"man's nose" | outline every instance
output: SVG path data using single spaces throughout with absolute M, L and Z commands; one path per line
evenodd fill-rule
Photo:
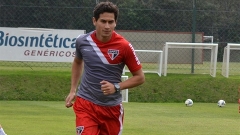
M 110 24 L 108 23 L 106 23 L 105 26 L 105 28 L 110 28 Z

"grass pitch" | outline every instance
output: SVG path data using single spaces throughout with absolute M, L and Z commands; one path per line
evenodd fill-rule
M 182 103 L 142 103 L 130 102 L 128 103 L 124 103 L 125 113 L 124 126 L 123 135 L 238 135 L 240 132 L 240 115 L 238 112 L 238 104 L 228 103 L 225 107 L 219 108 L 216 103 L 196 103 L 191 107 L 187 107 Z M 7 134 L 12 135 L 60 135 L 75 135 L 75 117 L 72 108 L 70 109 L 64 108 L 64 101 L 0 101 L 0 122 Z

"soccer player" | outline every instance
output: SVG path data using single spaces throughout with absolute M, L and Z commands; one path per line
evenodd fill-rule
M 1 125 L 0 126 L 0 135 L 7 135 L 4 131 Z
M 76 117 L 76 129 L 77 135 L 118 135 L 122 134 L 124 113 L 122 103 L 122 99 L 120 91 L 124 89 L 135 87 L 144 83 L 145 77 L 139 60 L 135 53 L 134 49 L 131 44 L 123 37 L 114 31 L 117 21 L 119 13 L 118 7 L 111 2 L 99 2 L 94 9 L 92 21 L 95 28 L 95 30 L 89 33 L 79 36 L 76 41 L 76 55 L 73 61 L 72 66 L 71 89 L 65 101 L 65 106 L 68 108 L 73 106 Z M 132 75 L 128 80 L 121 82 L 122 71 L 125 65 L 128 67 Z M 81 82 L 76 93 L 77 86 L 81 76 Z

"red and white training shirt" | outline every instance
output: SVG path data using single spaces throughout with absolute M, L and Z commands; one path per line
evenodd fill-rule
M 83 59 L 84 63 L 84 70 L 82 76 L 81 83 L 78 88 L 77 96 L 81 97 L 94 103 L 99 105 L 106 106 L 114 106 L 119 104 L 123 101 L 120 93 L 116 93 L 111 95 L 103 95 L 103 92 L 101 90 L 101 85 L 100 83 L 103 79 L 112 83 L 117 83 L 121 82 L 121 78 L 124 66 L 127 66 L 132 73 L 138 70 L 142 67 L 139 60 L 135 53 L 133 46 L 124 38 L 118 34 L 114 31 L 111 38 L 109 42 L 103 43 L 96 38 L 96 32 L 94 31 L 83 35 L 77 38 L 76 43 L 76 58 Z

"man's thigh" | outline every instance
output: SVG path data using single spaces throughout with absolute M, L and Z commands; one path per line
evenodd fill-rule
M 86 117 L 82 118 L 76 117 L 76 131 L 77 135 L 98 135 L 99 133 L 99 127 L 97 123 L 96 124 L 94 120 L 91 119 L 93 118 Z

